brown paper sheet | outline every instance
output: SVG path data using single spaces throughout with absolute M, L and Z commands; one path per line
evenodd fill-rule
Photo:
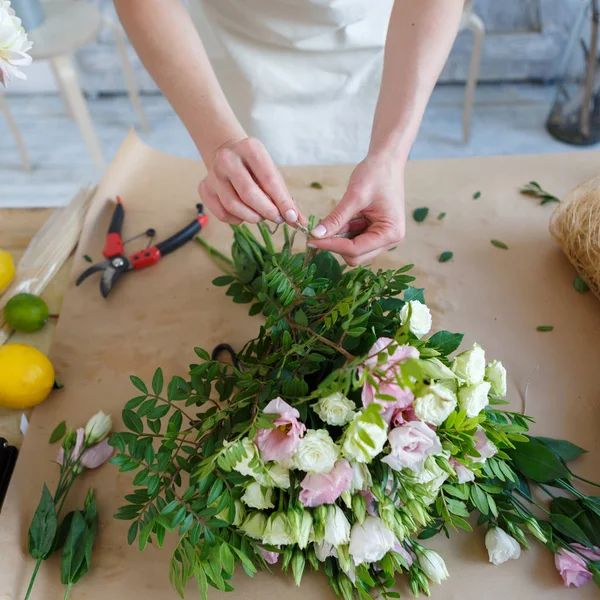
M 599 480 L 600 436 L 600 387 L 598 380 L 600 325 L 600 304 L 591 294 L 579 295 L 572 287 L 574 272 L 546 229 L 551 208 L 518 194 L 518 187 L 532 179 L 559 196 L 599 172 L 600 152 L 586 152 L 563 155 L 487 158 L 411 162 L 407 168 L 408 232 L 406 243 L 377 260 L 375 267 L 395 267 L 411 262 L 434 314 L 434 327 L 467 332 L 465 344 L 479 341 L 492 357 L 503 360 L 509 372 L 509 396 L 518 411 L 527 389 L 527 412 L 538 420 L 534 432 L 569 439 L 591 451 L 576 464 L 580 475 Z M 224 340 L 238 347 L 257 332 L 258 320 L 247 316 L 247 306 L 235 305 L 209 282 L 219 272 L 199 246 L 191 243 L 150 269 L 125 276 L 107 302 L 100 296 L 96 279 L 76 288 L 72 281 L 86 266 L 83 254 L 99 259 L 111 210 L 105 199 L 120 194 L 126 206 L 125 237 L 154 226 L 163 239 L 193 218 L 197 184 L 205 171 L 200 163 L 164 155 L 143 145 L 134 135 L 128 137 L 107 173 L 87 217 L 51 354 L 64 390 L 55 392 L 34 414 L 0 520 L 0 599 L 22 600 L 34 564 L 26 552 L 26 531 L 45 479 L 52 489 L 56 482 L 55 451 L 47 442 L 50 432 L 63 418 L 78 426 L 99 409 L 112 413 L 117 428 L 121 429 L 120 412 L 125 401 L 136 394 L 128 381 L 130 373 L 149 379 L 155 367 L 162 366 L 166 376 L 186 373 L 196 344 L 209 348 Z M 178 597 L 168 582 L 169 550 L 150 547 L 142 554 L 125 542 L 128 523 L 110 518 L 131 488 L 130 474 L 119 475 L 115 467 L 107 466 L 81 477 L 68 504 L 81 505 L 88 487 L 96 487 L 102 523 L 90 573 L 72 590 L 72 599 L 101 600 L 112 598 L 163 600 Z M 433 590 L 433 598 L 498 600 L 513 592 L 523 599 L 596 598 L 594 585 L 578 591 L 566 590 L 555 572 L 552 555 L 539 547 L 500 567 L 488 565 L 482 530 L 430 542 L 446 557 L 452 579 Z M 284 169 L 291 191 L 305 212 L 323 216 L 342 195 L 352 167 L 292 167 Z M 284 576 L 261 574 L 252 581 L 240 573 L 235 580 L 234 600 L 261 598 L 334 598 L 324 576 L 308 575 L 299 590 Z M 49 600 L 63 598 L 56 557 L 43 565 L 32 599 Z M 212 218 L 203 236 L 224 251 L 232 240 L 227 227 Z M 419 206 L 428 206 L 431 212 L 425 222 L 417 225 L 409 215 Z M 447 250 L 455 252 L 452 262 L 438 263 L 438 255 Z M 510 248 L 504 251 L 489 244 L 492 238 L 504 241 Z M 537 333 L 537 325 L 554 325 L 552 333 Z M 309 189 L 314 180 L 323 183 L 324 190 Z M 436 219 L 440 211 L 448 212 L 443 222 Z M 198 597 L 191 588 L 188 598 Z M 471 198 L 480 189 L 480 199 Z

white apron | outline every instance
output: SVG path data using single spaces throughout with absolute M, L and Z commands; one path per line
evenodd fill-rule
M 191 0 L 191 9 L 227 98 L 248 134 L 261 140 L 279 164 L 355 163 L 364 158 L 368 148 L 374 111 L 380 86 L 385 38 L 393 0 Z

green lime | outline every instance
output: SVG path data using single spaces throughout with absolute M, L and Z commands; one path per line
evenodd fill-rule
M 21 332 L 35 332 L 42 328 L 48 320 L 49 314 L 48 308 L 45 302 L 39 297 L 32 294 L 24 293 L 16 295 L 9 300 L 4 309 L 4 317 L 9 326 L 15 330 Z

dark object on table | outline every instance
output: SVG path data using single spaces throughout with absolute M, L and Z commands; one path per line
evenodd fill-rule
M 0 438 L 0 511 L 2 506 L 15 465 L 17 460 L 18 452 L 16 448 L 8 445 L 8 441 L 3 438 Z
M 123 274 L 129 271 L 142 269 L 154 265 L 164 256 L 176 250 L 192 239 L 207 223 L 208 217 L 204 212 L 202 204 L 197 205 L 198 216 L 188 226 L 162 242 L 135 253 L 128 257 L 123 254 L 125 242 L 122 240 L 121 233 L 125 215 L 124 209 L 121 199 L 117 196 L 117 201 L 109 227 L 103 252 L 105 260 L 90 267 L 81 274 L 76 281 L 77 286 L 93 273 L 102 272 L 100 283 L 100 290 L 103 297 L 107 298 L 113 287 Z M 152 239 L 156 232 L 152 228 L 139 235 L 145 235 Z

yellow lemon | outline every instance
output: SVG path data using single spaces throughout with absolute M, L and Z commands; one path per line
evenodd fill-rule
M 8 288 L 14 277 L 15 273 L 15 269 L 12 255 L 8 252 L 0 249 L 0 295 Z
M 23 344 L 7 344 L 0 347 L 0 406 L 16 409 L 24 409 L 33 407 L 45 400 L 53 387 L 55 379 L 55 375 L 53 366 L 49 359 L 40 351 L 30 346 Z

